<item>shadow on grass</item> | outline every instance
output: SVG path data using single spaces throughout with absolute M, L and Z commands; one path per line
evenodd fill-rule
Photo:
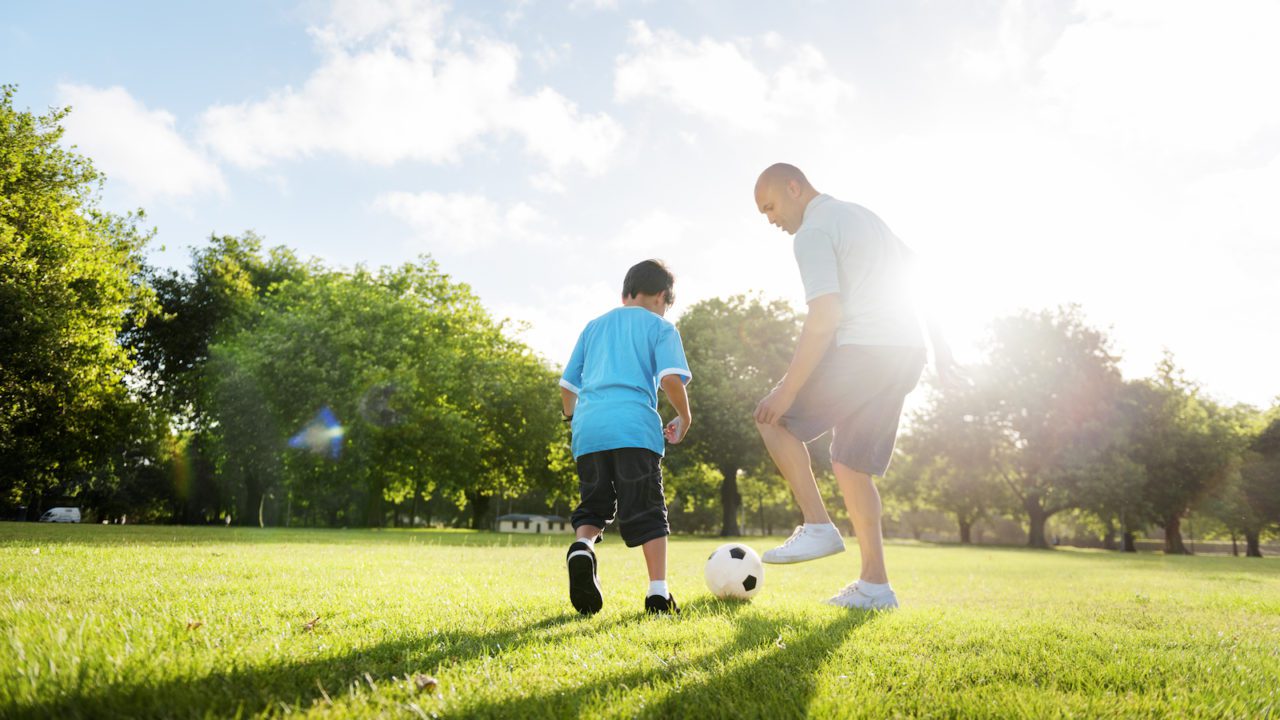
M 689 602 L 681 618 L 652 618 L 639 614 L 592 622 L 568 613 L 485 633 L 446 631 L 389 642 L 327 658 L 262 667 L 239 668 L 196 677 L 92 687 L 82 692 L 73 690 L 35 704 L 0 706 L 0 717 L 176 717 L 253 716 L 279 713 L 284 702 L 296 710 L 348 695 L 353 684 L 364 684 L 366 675 L 383 687 L 393 677 L 406 678 L 417 672 L 435 673 L 485 657 L 499 657 L 529 645 L 553 643 L 571 635 L 597 637 L 602 645 L 611 642 L 616 625 L 671 622 L 714 616 L 732 618 L 735 635 L 706 654 L 689 659 L 677 657 L 658 666 L 618 674 L 583 678 L 583 684 L 571 689 L 449 704 L 438 709 L 453 717 L 574 717 L 586 701 L 615 689 L 658 688 L 662 701 L 622 712 L 653 717 L 796 717 L 804 715 L 826 658 L 843 644 L 848 634 L 872 616 L 851 612 L 822 623 L 793 618 L 766 618 L 747 611 L 750 604 L 702 597 Z M 427 708 L 436 702 L 425 695 L 420 703 Z
M 736 634 L 713 651 L 695 658 L 663 661 L 662 666 L 593 678 L 576 688 L 447 708 L 450 717 L 486 718 L 583 716 L 590 713 L 584 706 L 619 688 L 628 691 L 651 689 L 662 697 L 656 702 L 617 708 L 624 715 L 658 718 L 804 718 L 828 657 L 843 645 L 850 633 L 876 617 L 873 613 L 845 612 L 826 622 L 806 623 L 792 619 L 769 618 L 742 612 L 746 603 L 712 600 L 690 602 L 690 611 L 735 617 Z
M 272 666 L 238 668 L 197 677 L 93 687 L 84 692 L 72 691 L 33 705 L 0 705 L 0 717 L 118 718 L 254 716 L 281 709 L 280 702 L 305 709 L 326 696 L 346 695 L 352 684 L 365 684 L 367 674 L 375 683 L 386 684 L 392 677 L 407 678 L 416 673 L 437 673 L 453 665 L 488 656 L 497 656 L 532 643 L 555 642 L 559 636 L 580 632 L 608 634 L 615 625 L 629 621 L 626 617 L 591 624 L 576 614 L 566 613 L 519 626 L 478 633 L 448 630 L 385 643 L 336 656 Z M 558 627 L 565 631 L 548 637 Z

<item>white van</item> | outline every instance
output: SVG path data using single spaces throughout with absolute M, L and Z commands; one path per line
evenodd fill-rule
M 79 523 L 81 520 L 81 514 L 79 508 L 67 507 L 55 507 L 45 512 L 40 518 L 39 522 L 60 522 Z

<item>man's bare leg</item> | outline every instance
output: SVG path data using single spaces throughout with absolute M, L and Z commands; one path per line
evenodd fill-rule
M 858 542 L 861 558 L 861 568 L 860 579 L 866 582 L 878 584 L 888 583 L 888 578 L 884 558 L 881 520 L 882 516 L 882 505 L 880 496 L 871 476 L 854 470 L 838 462 L 832 465 L 847 508 Z
M 812 470 L 810 457 L 805 444 L 781 426 L 757 423 L 757 427 L 775 464 L 788 483 L 802 512 L 805 523 L 830 523 L 831 519 L 825 507 Z

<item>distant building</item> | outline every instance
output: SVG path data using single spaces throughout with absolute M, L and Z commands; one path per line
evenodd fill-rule
M 533 533 L 550 533 L 573 532 L 572 526 L 568 520 L 559 516 L 548 516 L 524 514 L 509 514 L 498 517 L 498 532 Z

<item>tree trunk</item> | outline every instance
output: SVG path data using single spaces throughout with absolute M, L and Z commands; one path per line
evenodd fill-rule
M 1255 531 L 1245 533 L 1247 549 L 1246 554 L 1247 557 L 1254 557 L 1261 558 L 1263 555 L 1260 549 L 1260 533 Z
M 1173 554 L 1190 555 L 1191 553 L 1184 544 L 1181 533 L 1181 515 L 1174 515 L 1166 518 L 1164 525 L 1165 533 L 1164 554 Z
M 415 482 L 413 493 L 413 500 L 410 513 L 409 524 L 410 528 L 412 529 L 416 527 L 416 521 L 418 513 L 420 493 L 419 490 L 419 486 Z
M 968 545 L 972 544 L 971 535 L 972 521 L 968 521 L 964 519 L 960 519 L 958 522 L 960 538 L 960 543 L 963 544 Z
M 1024 501 L 1024 508 L 1028 514 L 1029 526 L 1028 547 L 1043 549 L 1049 549 L 1045 536 L 1045 527 L 1047 520 L 1051 514 L 1046 512 L 1041 505 L 1038 498 L 1029 498 Z
M 1107 520 L 1105 531 L 1103 538 L 1104 549 L 1113 551 L 1117 549 L 1116 544 L 1116 529 L 1113 521 Z
M 1239 557 L 1238 546 L 1238 539 L 1237 532 L 1234 530 L 1231 531 L 1232 549 L 1232 553 L 1233 557 Z
M 487 495 L 474 494 L 468 493 L 467 495 L 471 508 L 471 528 L 476 530 L 485 529 L 485 518 L 488 513 L 491 502 L 491 497 Z
M 738 523 L 738 512 L 742 498 L 738 492 L 736 479 L 738 470 L 737 466 L 722 466 L 720 470 L 723 478 L 721 493 L 723 515 L 721 537 L 736 537 L 741 535 Z

